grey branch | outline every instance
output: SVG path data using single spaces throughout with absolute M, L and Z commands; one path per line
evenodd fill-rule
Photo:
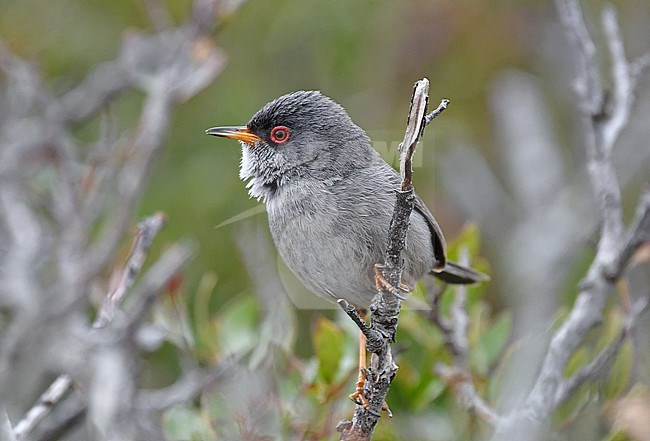
M 628 233 L 622 249 L 612 265 L 606 269 L 606 275 L 610 280 L 614 281 L 621 277 L 628 264 L 636 251 L 643 245 L 650 242 L 650 186 L 643 191 L 639 200 L 634 219 Z
M 102 328 L 112 321 L 115 312 L 124 295 L 134 282 L 145 260 L 152 242 L 154 238 L 164 225 L 165 217 L 162 213 L 158 213 L 145 219 L 139 223 L 136 231 L 130 256 L 123 270 L 117 286 L 108 293 L 103 302 L 93 325 L 94 328 Z M 41 396 L 35 404 L 14 427 L 14 434 L 18 440 L 25 438 L 41 420 L 47 416 L 53 408 L 64 396 L 72 386 L 72 379 L 67 375 L 60 375 Z
M 370 327 L 361 319 L 352 306 L 344 300 L 339 300 L 339 304 L 366 336 L 368 349 L 372 354 L 363 393 L 368 402 L 366 406 L 360 404 L 356 405 L 352 421 L 341 421 L 337 427 L 342 441 L 370 440 L 381 413 L 386 396 L 397 371 L 397 367 L 394 363 L 390 345 L 394 340 L 401 303 L 400 289 L 403 260 L 401 256 L 407 237 L 410 216 L 414 203 L 414 192 L 412 184 L 412 158 L 417 144 L 424 131 L 429 87 L 429 81 L 425 78 L 415 83 L 404 139 L 400 146 L 400 170 L 402 178 L 401 187 L 396 193 L 397 199 L 389 230 L 389 239 L 383 264 L 377 264 L 375 269 L 378 292 L 370 305 L 371 319 Z
M 429 318 L 440 327 L 445 337 L 445 343 L 453 356 L 453 361 L 451 366 L 440 363 L 435 366 L 436 373 L 442 377 L 456 394 L 461 404 L 466 408 L 474 411 L 484 420 L 492 425 L 496 425 L 500 417 L 485 401 L 478 393 L 475 388 L 468 365 L 468 351 L 469 347 L 467 334 L 469 326 L 469 319 L 466 311 L 467 301 L 467 287 L 463 285 L 454 286 L 455 296 L 449 311 L 449 319 L 444 318 L 438 307 L 432 308 L 433 313 Z M 459 261 L 461 265 L 469 266 L 467 250 L 463 248 Z
M 622 345 L 637 324 L 640 316 L 647 309 L 649 302 L 649 298 L 645 297 L 635 302 L 631 312 L 623 328 L 613 342 L 599 353 L 596 356 L 593 360 L 578 370 L 576 373 L 561 384 L 554 398 L 554 405 L 557 406 L 570 399 L 578 388 L 587 381 L 606 377 L 610 370 Z
M 602 320 L 604 308 L 613 283 L 621 275 L 640 241 L 648 235 L 648 194 L 642 197 L 636 217 L 624 241 L 620 185 L 611 160 L 611 153 L 621 131 L 628 122 L 636 91 L 638 76 L 644 61 L 631 66 L 627 59 L 613 8 L 606 8 L 603 14 L 603 22 L 612 64 L 613 99 L 607 104 L 597 62 L 596 47 L 585 24 L 578 0 L 555 0 L 560 18 L 572 43 L 577 62 L 577 93 L 583 115 L 587 156 L 587 168 L 593 192 L 599 207 L 602 224 L 596 255 L 585 277 L 580 284 L 577 298 L 567 318 L 553 335 L 537 379 L 522 408 L 515 411 L 497 429 L 494 440 L 507 436 L 508 428 L 519 427 L 522 421 L 543 422 L 547 420 L 551 412 L 581 384 L 608 369 L 621 342 L 616 341 L 573 377 L 566 380 L 564 373 L 571 357 L 583 342 L 588 332 Z
M 450 104 L 450 100 L 446 99 L 443 99 L 437 108 L 426 116 L 424 122 L 424 124 L 425 128 L 429 124 L 430 124 L 432 120 L 439 116 L 443 111 L 447 109 L 448 105 Z
M 100 310 L 94 330 L 86 323 L 94 291 L 107 284 L 104 279 L 127 232 L 153 163 L 164 147 L 175 105 L 193 96 L 209 84 L 225 65 L 225 57 L 213 42 L 217 3 L 210 0 L 195 0 L 190 18 L 177 28 L 164 19 L 163 3 L 152 0 L 147 6 L 158 31 L 151 33 L 132 31 L 123 40 L 117 57 L 92 69 L 79 84 L 62 94 L 50 90 L 34 63 L 22 60 L 0 42 L 0 70 L 3 75 L 0 94 L 2 135 L 0 153 L 0 235 L 3 249 L 0 255 L 0 305 L 8 318 L 0 344 L 0 399 L 8 416 L 19 422 L 11 429 L 17 439 L 36 435 L 38 422 L 58 403 L 73 399 L 66 394 L 74 380 L 87 412 L 76 412 L 88 420 L 88 426 L 114 439 L 162 439 L 144 428 L 158 427 L 157 415 L 140 418 L 140 413 L 132 412 L 138 392 L 137 335 L 163 286 L 192 254 L 192 246 L 181 243 L 169 247 L 139 281 L 135 282 L 153 237 L 162 225 L 162 216 L 153 216 L 140 229 L 129 262 Z M 113 122 L 109 106 L 121 95 L 137 90 L 144 95 L 140 116 L 121 133 Z M 98 118 L 102 129 L 97 139 L 88 144 L 77 137 L 78 125 Z M 169 388 L 168 403 L 193 394 L 202 382 L 183 381 L 177 387 L 188 387 L 184 396 Z M 125 309 L 124 320 L 111 320 L 127 290 L 133 302 Z M 50 387 L 42 382 L 54 372 L 62 374 Z M 67 425 L 80 421 L 74 416 Z M 21 418 L 23 409 L 31 409 Z M 40 396 L 35 405 L 32 397 Z
M 168 248 L 158 260 L 149 269 L 143 277 L 141 282 L 135 287 L 132 294 L 133 304 L 128 306 L 129 315 L 128 326 L 129 334 L 132 336 L 144 322 L 145 316 L 151 309 L 160 292 L 181 269 L 186 262 L 192 257 L 195 251 L 195 245 L 184 241 L 173 244 Z
M 97 317 L 93 325 L 94 328 L 101 328 L 107 325 L 112 319 L 119 304 L 129 289 L 133 284 L 145 261 L 154 238 L 163 227 L 166 219 L 164 213 L 158 213 L 145 219 L 138 224 L 132 246 L 130 257 L 118 277 L 114 282 L 116 286 L 112 288 L 102 303 Z
M 55 380 L 50 386 L 41 396 L 36 403 L 13 428 L 14 435 L 17 440 L 24 439 L 31 431 L 52 409 L 61 399 L 71 387 L 72 381 L 70 377 L 66 375 L 62 375 Z

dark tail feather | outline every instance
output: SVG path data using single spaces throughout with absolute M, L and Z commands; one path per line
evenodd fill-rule
M 451 261 L 447 261 L 443 270 L 439 272 L 431 272 L 435 277 L 447 283 L 454 284 L 470 284 L 482 282 L 490 280 L 490 277 L 469 267 L 462 266 Z

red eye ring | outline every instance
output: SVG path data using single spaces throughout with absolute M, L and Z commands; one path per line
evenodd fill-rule
M 291 133 L 290 129 L 285 126 L 276 126 L 271 130 L 270 137 L 273 142 L 277 144 L 282 144 L 289 140 Z

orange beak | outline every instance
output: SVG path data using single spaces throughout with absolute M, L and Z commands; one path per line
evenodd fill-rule
M 242 141 L 249 144 L 253 144 L 256 142 L 261 141 L 261 138 L 244 126 L 224 126 L 222 127 L 216 127 L 210 128 L 205 131 L 206 134 L 209 135 L 228 138 L 237 140 Z

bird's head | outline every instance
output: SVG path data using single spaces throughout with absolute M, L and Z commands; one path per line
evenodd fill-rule
M 251 196 L 260 199 L 272 197 L 281 186 L 300 179 L 316 179 L 325 180 L 343 176 L 370 161 L 374 152 L 370 146 L 370 141 L 364 131 L 352 121 L 343 107 L 317 91 L 298 91 L 280 97 L 267 104 L 254 115 L 246 126 L 213 127 L 207 130 L 205 134 L 239 140 L 242 145 L 242 158 L 240 172 L 241 179 L 250 181 L 248 185 Z

